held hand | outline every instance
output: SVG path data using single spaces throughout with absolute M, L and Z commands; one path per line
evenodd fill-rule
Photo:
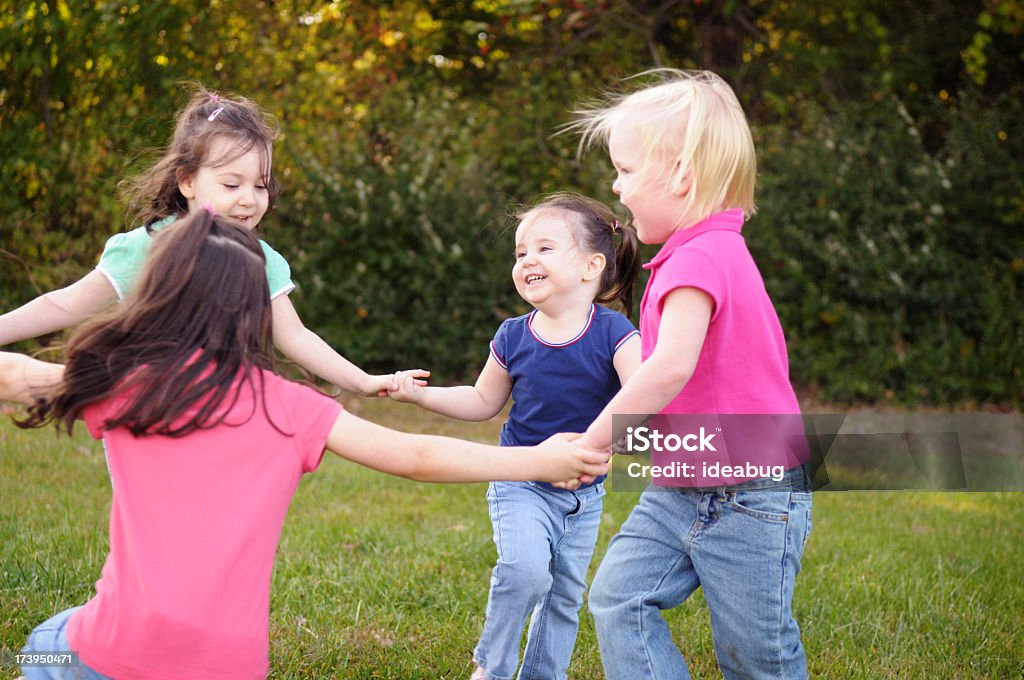
M 35 398 L 58 385 L 62 380 L 64 365 L 40 361 L 18 353 L 0 352 L 0 401 L 14 401 L 28 405 L 33 403 Z
M 583 485 L 592 483 L 599 475 L 586 474 L 582 474 L 573 480 L 555 482 L 551 484 L 557 488 L 573 491 Z M 605 453 L 610 461 L 611 451 L 601 451 L 588 445 L 587 440 L 586 434 L 573 440 L 574 445 L 588 451 Z
M 421 369 L 414 369 L 399 372 L 394 375 L 392 386 L 384 393 L 395 401 L 413 403 L 417 402 L 422 398 L 426 381 L 422 379 L 430 375 L 429 371 L 425 371 Z
M 591 480 L 608 472 L 610 455 L 606 452 L 581 448 L 573 443 L 580 438 L 581 434 L 571 433 L 561 433 L 552 436 L 537 446 L 538 451 L 543 452 L 545 468 L 542 475 L 536 477 L 540 481 L 549 481 L 562 488 L 578 488 L 582 476 Z
M 384 375 L 368 375 L 368 378 L 362 390 L 362 396 L 369 397 L 378 397 L 387 395 L 388 390 L 394 381 L 394 374 L 386 374 Z
M 430 377 L 430 371 L 422 369 L 411 369 L 391 374 L 370 376 L 370 384 L 364 396 L 373 396 L 382 397 L 391 396 L 391 393 L 399 389 L 403 376 L 408 377 L 414 386 L 425 386 L 428 382 L 422 378 Z

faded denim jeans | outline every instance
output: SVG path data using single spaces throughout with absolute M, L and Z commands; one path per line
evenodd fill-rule
M 71 651 L 66 632 L 67 623 L 71 616 L 80 606 L 60 612 L 37 626 L 30 634 L 22 653 L 30 655 L 39 654 L 46 656 Z M 75 666 L 46 665 L 22 666 L 21 671 L 26 680 L 109 680 L 108 676 L 103 675 L 93 670 L 79 661 Z
M 700 586 L 709 606 L 714 646 L 720 670 L 727 679 L 806 679 L 806 659 L 792 605 L 795 578 L 800 569 L 801 556 L 811 528 L 811 494 L 803 467 L 788 470 L 782 482 L 768 478 L 716 489 L 648 488 L 612 541 L 595 577 L 588 603 L 594 617 L 602 661 L 608 680 L 690 679 L 686 661 L 673 641 L 661 611 L 677 607 Z
M 602 483 L 570 492 L 531 482 L 494 482 L 489 485 L 487 495 L 498 559 L 493 570 L 483 632 L 474 652 L 474 660 L 485 669 L 489 680 L 509 680 L 515 676 L 523 632 L 528 616 L 530 621 L 519 679 L 562 680 L 566 677 L 578 630 L 578 616 L 586 587 L 585 578 L 595 547 L 602 511 L 604 488 Z

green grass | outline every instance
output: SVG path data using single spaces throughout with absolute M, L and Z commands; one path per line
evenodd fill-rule
M 272 678 L 467 678 L 471 652 L 482 624 L 490 568 L 494 557 L 482 485 L 427 485 L 386 477 L 330 456 L 317 473 L 305 479 L 291 507 L 278 554 L 271 605 Z M 812 676 L 830 678 L 1018 678 L 1024 674 L 1024 493 L 816 493 L 813 533 L 806 552 L 794 604 L 802 628 Z M 81 429 L 72 440 L 46 431 L 20 431 L 0 417 L 0 541 L 0 650 L 18 650 L 32 627 L 57 611 L 88 599 L 105 555 L 110 489 L 101 448 Z M 706 605 L 699 593 L 666 616 L 696 678 L 718 678 Z M 362 415 L 393 426 L 493 441 L 501 421 L 466 425 L 428 415 L 414 408 L 382 402 L 358 402 Z M 603 677 L 592 624 L 585 612 L 570 675 L 583 680 Z M 607 498 L 595 565 L 638 495 L 612 492 Z M 0 670 L 5 678 L 17 675 L 9 664 Z

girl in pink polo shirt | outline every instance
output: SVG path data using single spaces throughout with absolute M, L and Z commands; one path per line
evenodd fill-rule
M 612 100 L 604 107 L 582 111 L 573 127 L 583 133 L 583 148 L 596 141 L 606 144 L 617 175 L 612 189 L 630 211 L 641 242 L 663 246 L 648 266 L 651 274 L 641 306 L 642 366 L 596 419 L 580 443 L 591 448 L 607 448 L 634 423 L 611 414 L 658 414 L 719 419 L 732 414 L 771 414 L 798 418 L 799 406 L 790 382 L 786 346 L 779 320 L 740 230 L 754 212 L 755 150 L 746 118 L 731 88 L 714 73 L 665 71 L 661 82 Z M 801 456 L 795 455 L 771 477 L 698 477 L 674 486 L 649 486 L 613 541 L 595 577 L 589 601 L 608 679 L 689 678 L 686 662 L 674 643 L 661 611 L 678 606 L 700 586 L 709 605 L 716 656 L 727 678 L 804 678 L 807 674 L 805 656 L 791 604 L 802 553 L 810 528 L 811 496 Z M 704 437 L 701 448 L 713 448 L 714 440 Z
M 43 622 L 29 637 L 25 654 L 76 652 L 81 665 L 72 669 L 23 666 L 27 678 L 72 677 L 171 680 L 264 678 L 268 671 L 269 596 L 274 556 L 287 509 L 302 475 L 318 468 L 325 447 L 350 460 L 384 472 L 423 481 L 564 480 L 607 472 L 607 453 L 585 451 L 557 435 L 535 447 L 516 447 L 515 451 L 450 439 L 401 433 L 361 420 L 315 389 L 281 378 L 274 372 L 271 307 L 264 253 L 257 238 L 244 226 L 202 210 L 156 233 L 138 288 L 123 305 L 81 327 L 68 342 L 65 367 L 0 352 L 0 398 L 32 403 L 23 427 L 52 422 L 69 431 L 80 418 L 94 437 L 103 439 L 113 488 L 110 522 L 110 550 L 92 600 Z

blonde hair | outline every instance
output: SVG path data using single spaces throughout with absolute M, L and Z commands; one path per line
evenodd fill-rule
M 689 226 L 720 210 L 740 208 L 748 218 L 755 213 L 754 191 L 756 176 L 756 156 L 751 132 L 742 108 L 731 87 L 720 76 L 708 71 L 683 71 L 672 69 L 657 69 L 639 74 L 634 77 L 657 76 L 660 82 L 630 93 L 613 94 L 595 106 L 574 110 L 575 120 L 562 130 L 581 133 L 580 152 L 598 143 L 606 147 L 614 127 L 626 122 L 635 125 L 641 141 L 644 164 L 639 170 L 646 178 L 653 171 L 668 173 L 671 186 L 676 187 L 692 176 L 691 188 L 684 200 L 684 226 Z

